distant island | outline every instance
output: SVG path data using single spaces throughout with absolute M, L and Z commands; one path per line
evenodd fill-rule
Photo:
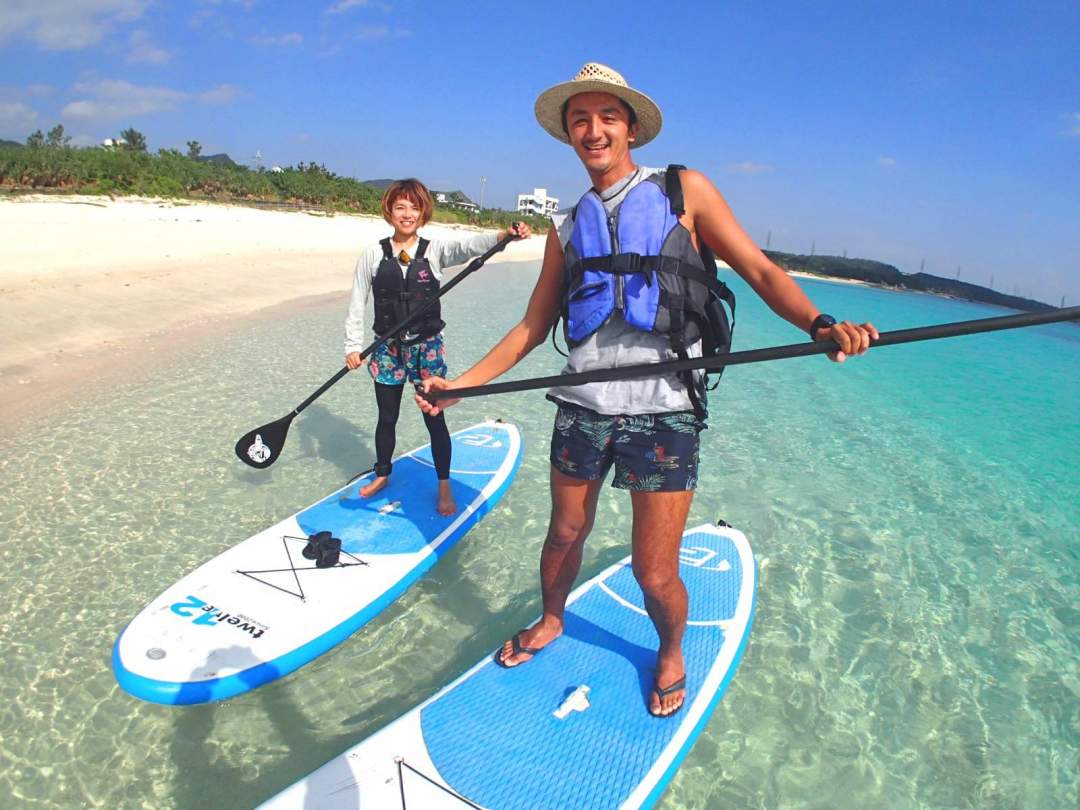
M 894 266 L 877 261 L 824 255 L 803 255 L 772 251 L 764 251 L 769 258 L 784 269 L 818 276 L 850 279 L 889 288 L 937 294 L 1024 311 L 1042 311 L 1054 309 L 1051 305 L 1023 297 L 1005 294 L 979 285 L 925 273 L 905 274 Z

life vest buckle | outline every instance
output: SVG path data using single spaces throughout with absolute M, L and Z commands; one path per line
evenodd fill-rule
M 619 274 L 635 274 L 641 272 L 641 265 L 643 257 L 637 253 L 621 253 L 612 255 L 609 270 L 609 272 Z

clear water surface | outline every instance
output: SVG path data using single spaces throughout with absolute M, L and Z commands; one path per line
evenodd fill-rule
M 738 676 L 660 804 L 665 808 L 1063 808 L 1080 803 L 1080 331 L 1063 325 L 883 349 L 840 367 L 818 357 L 733 368 L 713 394 L 692 523 L 725 519 L 748 533 L 762 567 L 756 623 Z M 339 367 L 344 300 L 255 322 L 177 352 L 167 364 L 121 383 L 89 380 L 79 401 L 0 438 L 0 593 L 0 806 L 35 808 L 188 808 L 249 806 L 263 800 L 423 700 L 538 613 L 536 564 L 548 516 L 547 453 L 553 406 L 536 392 L 467 401 L 450 412 L 452 426 L 498 415 L 521 426 L 528 450 L 516 483 L 502 504 L 422 581 L 350 641 L 286 679 L 222 704 L 173 708 L 136 702 L 116 687 L 108 658 L 116 635 L 145 602 L 198 564 L 329 491 L 372 462 L 373 399 L 365 376 L 348 377 L 293 424 L 283 457 L 270 471 L 250 471 L 233 459 L 232 444 L 246 430 L 284 414 Z M 459 371 L 475 360 L 519 317 L 535 276 L 535 265 L 492 265 L 445 300 L 450 364 Z M 931 297 L 813 281 L 804 284 L 821 309 L 890 329 L 1000 314 L 994 309 Z M 590 576 L 628 552 L 629 503 L 625 493 L 606 491 L 582 571 Z M 774 316 L 733 276 L 739 303 L 736 349 L 799 342 L 804 337 Z M 510 376 L 556 373 L 562 360 L 546 346 Z M 404 408 L 398 447 L 408 449 L 426 441 L 421 419 Z

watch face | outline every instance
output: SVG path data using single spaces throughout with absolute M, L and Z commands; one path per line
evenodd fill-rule
M 815 319 L 810 330 L 810 334 L 812 338 L 816 339 L 817 332 L 819 329 L 828 328 L 836 324 L 836 319 L 830 315 L 824 314 L 819 314 Z

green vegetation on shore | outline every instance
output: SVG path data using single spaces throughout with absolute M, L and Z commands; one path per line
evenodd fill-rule
M 174 149 L 162 149 L 156 154 L 147 153 L 144 140 L 140 143 L 134 130 L 124 131 L 124 141 L 114 148 L 75 148 L 68 146 L 61 127 L 46 135 L 32 134 L 25 146 L 11 142 L 0 143 L 0 190 L 8 192 L 47 192 L 162 197 L 260 205 L 311 206 L 333 211 L 379 215 L 382 190 L 350 177 L 339 176 L 316 162 L 272 169 L 252 169 L 237 164 L 222 155 L 202 157 L 197 142 L 189 142 L 188 155 Z M 539 233 L 549 228 L 548 220 L 496 209 L 468 212 L 450 207 L 438 206 L 433 220 L 500 228 L 523 218 Z
M 828 277 L 851 279 L 892 288 L 937 294 L 1026 311 L 1040 311 L 1052 309 L 1050 305 L 1023 297 L 1005 294 L 979 285 L 924 273 L 906 274 L 891 265 L 871 260 L 822 255 L 801 255 L 765 250 L 766 255 L 777 264 L 787 270 Z

